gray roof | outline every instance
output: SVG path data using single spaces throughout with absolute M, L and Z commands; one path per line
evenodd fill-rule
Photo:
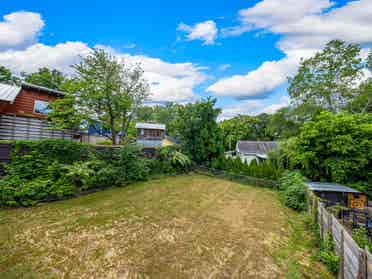
M 15 99 L 20 92 L 21 91 L 21 87 L 5 84 L 0 83 L 0 100 L 3 101 L 14 102 Z
M 354 193 L 362 193 L 352 188 L 342 185 L 334 183 L 328 183 L 314 182 L 311 182 L 307 183 L 309 190 L 314 191 L 334 192 Z
M 164 130 L 166 129 L 166 125 L 157 123 L 136 123 L 135 128 L 138 129 L 149 129 Z
M 258 155 L 262 157 L 267 157 L 264 155 L 267 155 L 269 151 L 273 150 L 273 149 L 277 148 L 277 142 L 271 141 L 238 141 L 236 146 L 236 150 L 238 153 L 245 154 Z

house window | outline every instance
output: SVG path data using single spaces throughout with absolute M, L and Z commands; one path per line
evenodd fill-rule
M 34 107 L 34 111 L 35 113 L 44 114 L 48 114 L 50 112 L 49 103 L 45 101 L 35 100 Z

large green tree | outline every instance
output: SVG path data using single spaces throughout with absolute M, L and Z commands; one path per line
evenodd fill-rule
M 194 161 L 201 164 L 211 162 L 213 158 L 216 158 L 223 154 L 223 147 L 221 131 L 217 122 L 217 118 L 221 111 L 215 107 L 216 100 L 209 98 L 206 100 L 197 102 L 193 104 L 189 104 L 179 107 L 176 119 L 177 132 L 184 150 Z
M 25 76 L 25 81 L 29 83 L 45 87 L 52 89 L 60 90 L 62 85 L 66 80 L 66 77 L 60 71 L 56 70 L 55 69 L 51 70 L 45 67 L 41 68 L 37 71 L 37 72 L 29 74 Z
M 308 59 L 302 61 L 299 69 L 297 73 L 294 77 L 289 79 L 290 85 L 288 91 L 294 102 L 297 106 L 307 106 L 311 107 L 316 106 L 332 112 L 338 112 L 344 109 L 360 93 L 356 89 L 361 79 L 363 74 L 362 70 L 364 66 L 360 57 L 360 46 L 353 44 L 348 44 L 342 41 L 334 40 L 327 44 L 325 48 L 314 56 Z
M 305 123 L 301 130 L 300 134 L 287 146 L 288 158 L 293 168 L 300 168 L 306 176 L 313 180 L 327 181 L 343 183 L 350 183 L 363 181 L 371 185 L 372 181 L 372 115 L 368 114 L 353 114 L 345 113 L 333 114 L 329 112 L 323 112 L 312 121 Z
M 71 91 L 65 99 L 58 102 L 54 105 L 50 118 L 53 122 L 60 126 L 70 126 L 75 127 L 79 124 L 99 123 L 102 127 L 111 130 L 109 137 L 115 145 L 127 137 L 130 125 L 137 111 L 149 94 L 149 87 L 143 76 L 143 71 L 139 65 L 126 65 L 119 62 L 116 58 L 111 56 L 103 50 L 96 49 L 79 63 L 73 66 L 76 77 L 73 82 L 69 91 Z

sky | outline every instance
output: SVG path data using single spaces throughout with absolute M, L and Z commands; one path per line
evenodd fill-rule
M 152 1 L 81 1 L 0 0 L 0 64 L 10 68 L 14 74 L 37 71 L 41 67 L 55 68 L 68 75 L 74 75 L 71 66 L 90 53 L 93 48 L 104 48 L 126 64 L 140 63 L 151 88 L 150 103 L 177 102 L 181 103 L 190 102 L 211 96 L 217 98 L 217 106 L 222 109 L 221 120 L 240 114 L 255 115 L 262 112 L 271 113 L 289 104 L 290 100 L 287 93 L 287 78 L 295 74 L 302 58 L 310 57 L 323 48 L 326 43 L 335 38 L 362 45 L 363 54 L 367 53 L 372 44 L 372 0 L 347 1 L 343 0 L 294 0 L 228 1 L 224 0 Z

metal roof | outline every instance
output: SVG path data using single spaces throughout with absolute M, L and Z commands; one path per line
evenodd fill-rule
M 151 129 L 164 130 L 166 129 L 166 125 L 157 123 L 136 123 L 135 128 L 138 129 Z
M 277 147 L 277 142 L 271 141 L 238 141 L 236 147 L 236 151 L 242 154 L 246 154 L 246 155 L 250 154 L 255 155 L 259 155 L 262 157 L 267 157 L 266 154 Z
M 14 102 L 15 99 L 20 92 L 21 91 L 21 87 L 5 84 L 0 83 L 0 100 L 4 101 L 13 102 Z
M 58 90 L 52 89 L 42 86 L 31 84 L 26 82 L 22 82 L 21 86 L 23 87 L 21 88 L 28 88 L 34 90 L 42 91 L 45 92 L 59 96 L 64 96 L 65 94 L 66 93 Z
M 333 192 L 355 193 L 362 193 L 352 188 L 342 185 L 334 183 L 329 183 L 313 182 L 309 182 L 307 183 L 309 190 L 314 191 Z

